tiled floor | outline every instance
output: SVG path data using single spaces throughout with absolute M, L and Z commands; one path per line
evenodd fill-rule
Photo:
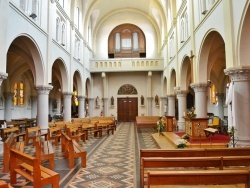
M 62 154 L 60 145 L 55 147 L 55 171 L 60 173 L 60 187 L 81 188 L 81 187 L 98 188 L 115 188 L 140 187 L 139 168 L 140 170 L 139 153 L 139 148 L 159 148 L 152 136 L 156 131 L 154 128 L 136 128 L 133 123 L 120 123 L 117 127 L 114 135 L 105 135 L 101 138 L 96 138 L 92 136 L 85 142 L 79 142 L 87 152 L 87 168 L 80 168 L 80 160 L 75 160 L 75 168 L 71 169 L 68 167 L 68 163 Z M 184 188 L 198 187 L 215 188 L 219 187 L 234 188 L 243 187 L 242 185 L 222 186 L 213 185 L 211 186 L 167 186 L 165 187 L 178 188 Z M 2 173 L 3 156 L 0 154 L 0 179 L 9 182 L 9 174 Z M 21 187 L 23 185 L 30 185 L 23 178 L 19 178 L 17 187 Z M 25 148 L 25 153 L 34 154 L 34 147 L 31 145 Z M 171 149 L 172 145 L 168 143 L 165 148 Z M 44 162 L 45 167 L 49 165 Z

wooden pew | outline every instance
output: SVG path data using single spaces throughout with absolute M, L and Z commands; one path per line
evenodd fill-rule
M 153 185 L 212 185 L 217 184 L 221 185 L 238 184 L 245 184 L 245 188 L 250 188 L 250 181 L 249 170 L 213 170 L 205 171 L 207 170 L 203 171 L 156 171 L 148 172 L 148 186 L 146 187 L 151 188 L 156 186 Z
M 2 140 L 5 141 L 11 133 L 15 133 L 15 138 L 16 136 L 17 141 L 19 141 L 19 137 L 22 137 L 23 141 L 25 140 L 25 133 L 20 133 L 20 131 L 18 127 L 8 127 L 10 128 L 6 128 L 2 129 L 1 133 L 2 135 Z
M 136 116 L 136 126 L 139 127 L 156 127 L 157 125 L 157 121 L 159 120 L 160 116 Z M 166 126 L 166 119 L 167 118 L 163 117 L 164 123 Z
M 17 183 L 17 174 L 18 174 L 22 176 L 27 180 L 32 182 L 34 186 L 34 188 L 39 188 L 46 185 L 51 184 L 53 188 L 59 188 L 59 184 L 60 176 L 59 174 L 49 169 L 42 166 L 37 158 L 28 155 L 20 152 L 14 149 L 11 149 L 10 154 L 10 158 L 12 162 L 10 164 L 10 181 L 11 185 L 13 185 Z M 16 162 L 18 160 L 24 161 L 23 162 L 23 163 L 19 165 L 18 166 Z
M 4 181 L 0 180 L 0 188 L 9 188 L 8 184 Z
M 250 156 L 229 156 L 221 157 L 217 156 L 219 157 L 165 157 L 167 158 L 159 157 L 148 157 L 144 158 L 144 156 L 141 160 L 141 183 L 142 187 L 144 187 L 145 179 L 147 178 L 146 176 L 148 171 L 159 171 L 159 169 L 164 170 L 171 170 L 168 168 L 174 168 L 172 167 L 179 168 L 177 167 L 185 168 L 185 170 L 190 170 L 190 167 L 194 167 L 198 169 L 206 169 L 210 167 L 216 168 L 222 170 L 226 167 L 228 170 L 231 166 L 231 169 L 235 169 L 235 167 L 239 168 L 243 168 L 245 167 L 249 168 L 250 164 Z
M 48 160 L 49 162 L 49 168 L 52 170 L 54 170 L 54 152 L 53 147 L 50 141 L 41 141 L 41 138 L 38 136 L 36 139 L 35 143 L 36 149 L 36 157 L 39 161 L 41 165 L 42 161 Z
M 53 127 L 48 128 L 48 132 L 47 137 L 48 140 L 54 140 L 55 146 L 58 146 L 59 141 L 60 143 L 61 133 L 61 127 L 57 126 Z
M 77 158 L 81 157 L 81 167 L 86 167 L 86 151 L 83 150 L 81 146 L 75 140 L 70 138 L 66 133 L 62 132 L 62 152 L 64 152 L 65 156 L 65 157 L 69 159 L 69 167 L 72 168 L 74 167 L 74 159 Z
M 70 124 L 66 124 L 67 131 L 66 129 L 66 131 L 68 136 L 72 139 L 77 140 L 75 141 L 79 142 L 79 138 L 83 139 L 81 140 L 85 142 L 86 138 L 85 131 L 82 130 L 82 123 L 72 123 Z
M 41 133 L 41 131 L 40 126 L 35 126 L 37 127 L 31 127 L 26 129 L 26 134 L 25 139 L 26 145 L 29 145 L 29 140 L 32 140 L 33 141 L 33 145 L 35 145 L 36 138 L 38 137 L 45 136 L 45 140 L 47 140 L 47 132 L 45 133 Z
M 3 172 L 5 173 L 9 172 L 10 158 L 10 149 L 13 148 L 14 148 L 19 151 L 22 152 L 24 151 L 24 141 L 19 142 L 15 142 L 15 137 L 14 133 L 11 133 L 7 139 L 6 139 L 4 143 L 3 160 L 4 160 L 3 167 Z

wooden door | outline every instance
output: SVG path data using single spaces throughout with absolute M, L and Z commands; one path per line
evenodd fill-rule
M 118 109 L 118 121 L 121 122 L 134 122 L 136 120 L 136 116 L 138 116 L 138 98 L 118 98 L 117 103 Z

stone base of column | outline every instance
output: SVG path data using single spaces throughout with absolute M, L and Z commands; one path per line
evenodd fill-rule
M 236 146 L 234 147 L 250 147 L 250 137 L 249 140 L 240 140 L 240 139 L 236 142 Z M 229 147 L 232 147 L 232 143 L 231 142 Z
M 179 120 L 177 124 L 178 128 L 178 132 L 185 131 L 185 122 L 181 122 Z

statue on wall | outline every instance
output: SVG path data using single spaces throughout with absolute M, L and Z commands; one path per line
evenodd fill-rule
M 111 106 L 115 105 L 114 104 L 114 99 L 112 95 L 111 100 Z
M 96 102 L 96 106 L 99 106 L 99 97 L 97 95 Z
M 141 105 L 144 105 L 144 98 L 142 94 L 141 97 Z
M 155 97 L 155 105 L 158 106 L 159 104 L 159 98 L 157 94 Z

